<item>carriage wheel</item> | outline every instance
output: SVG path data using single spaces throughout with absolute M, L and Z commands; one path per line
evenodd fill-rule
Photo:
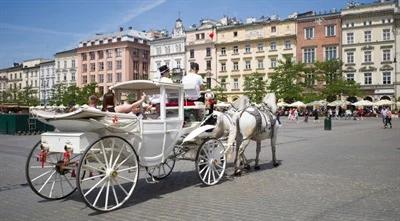
M 172 172 L 175 165 L 176 159 L 174 158 L 167 158 L 165 162 L 153 167 L 146 167 L 146 172 L 156 180 L 161 180 L 169 176 Z
M 209 185 L 215 185 L 220 181 L 224 174 L 226 166 L 226 162 L 225 149 L 223 145 L 219 140 L 215 139 L 208 139 L 201 145 L 197 153 L 196 159 L 195 163 L 199 178 L 204 184 Z
M 50 200 L 55 200 L 67 197 L 73 193 L 76 189 L 76 170 L 80 155 L 73 154 L 68 162 L 64 162 L 63 153 L 55 152 L 49 152 L 41 149 L 41 142 L 39 141 L 32 149 L 28 157 L 25 168 L 26 178 L 29 185 L 34 192 L 41 197 Z
M 93 209 L 101 211 L 110 211 L 121 207 L 131 196 L 138 180 L 139 170 L 138 157 L 133 147 L 123 138 L 115 136 L 105 136 L 96 141 L 86 149 L 81 159 L 78 170 L 77 186 L 80 193 L 86 204 Z M 81 174 L 88 174 L 82 177 Z

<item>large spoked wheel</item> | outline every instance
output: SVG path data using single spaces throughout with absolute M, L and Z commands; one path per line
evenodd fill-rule
M 64 154 L 57 152 L 49 152 L 49 150 L 42 146 L 40 140 L 32 149 L 28 157 L 25 168 L 27 182 L 33 191 L 34 192 L 41 197 L 50 200 L 54 200 L 66 198 L 76 190 L 76 170 L 80 155 L 72 155 L 69 161 L 64 161 Z
M 114 210 L 120 207 L 129 199 L 132 194 L 137 182 L 139 174 L 139 170 L 138 157 L 133 147 L 123 138 L 115 136 L 105 136 L 96 141 L 86 149 L 81 159 L 78 170 L 77 186 L 80 193 L 86 204 L 93 209 L 101 211 L 109 211 Z M 81 174 L 87 174 L 82 177 Z
M 169 176 L 172 172 L 175 165 L 176 160 L 174 156 L 173 158 L 167 158 L 165 162 L 159 165 L 152 167 L 146 167 L 146 172 L 156 180 L 161 180 Z
M 202 144 L 198 150 L 195 163 L 197 172 L 200 179 L 205 185 L 214 185 L 218 183 L 222 178 L 224 174 L 226 166 L 226 162 L 225 149 L 223 145 L 219 140 L 215 139 L 208 139 Z

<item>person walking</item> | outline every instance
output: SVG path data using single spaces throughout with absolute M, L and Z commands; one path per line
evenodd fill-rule
M 391 121 L 392 117 L 392 113 L 390 109 L 388 108 L 386 113 L 386 117 L 385 124 L 384 128 L 388 128 L 388 126 L 389 124 L 391 129 L 392 128 L 392 124 Z
M 381 111 L 382 122 L 383 122 L 384 127 L 386 127 L 387 123 L 386 125 L 386 120 L 388 109 L 385 107 L 383 107 Z

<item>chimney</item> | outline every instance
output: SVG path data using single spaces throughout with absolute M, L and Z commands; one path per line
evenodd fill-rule
M 122 32 L 123 31 L 123 27 L 119 27 L 119 31 Z
M 19 63 L 14 62 L 13 65 L 15 67 L 19 66 Z
M 132 26 L 131 26 L 127 29 L 132 30 Z

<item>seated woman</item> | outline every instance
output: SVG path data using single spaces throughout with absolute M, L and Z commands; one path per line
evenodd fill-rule
M 89 108 L 92 108 L 93 110 L 93 108 L 97 110 L 98 97 L 96 95 L 92 95 L 89 97 L 88 104 Z
M 140 107 L 141 103 L 145 100 L 146 96 L 147 95 L 143 92 L 141 99 L 131 104 L 129 104 L 115 105 L 115 96 L 113 92 L 110 91 L 103 95 L 103 106 L 102 111 L 110 112 L 123 113 L 127 113 L 131 112 L 132 108 L 138 106 Z

